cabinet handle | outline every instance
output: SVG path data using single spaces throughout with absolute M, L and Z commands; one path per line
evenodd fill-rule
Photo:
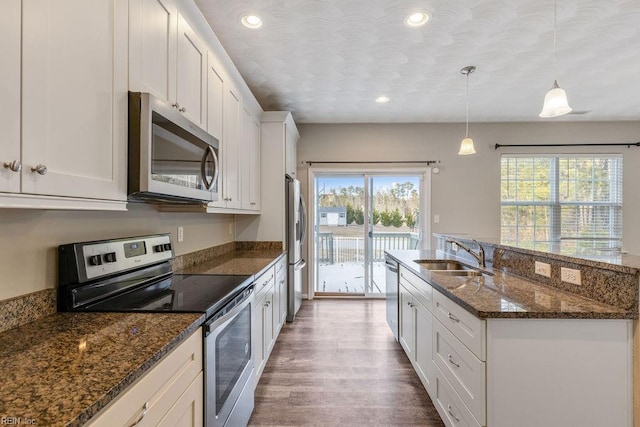
M 45 175 L 47 172 L 48 171 L 46 166 L 42 164 L 39 164 L 34 167 L 31 167 L 31 171 L 39 174 L 40 175 Z
M 447 406 L 447 410 L 450 415 L 457 421 L 455 422 L 460 422 L 460 420 L 457 416 L 456 417 L 452 411 L 452 407 L 449 403 Z
M 456 322 L 460 322 L 460 319 L 459 319 L 451 313 L 449 312 L 447 312 L 447 314 L 448 318 Z
M 21 170 L 22 166 L 19 160 L 13 160 L 13 161 L 4 163 L 4 168 L 9 169 L 14 172 L 18 172 Z
M 179 107 L 179 111 L 183 113 L 186 113 L 186 108 L 184 107 L 180 108 Z
M 456 363 L 452 358 L 451 354 L 447 354 L 449 355 L 447 357 L 449 362 L 453 365 L 459 368 L 460 366 L 460 364 Z
M 180 108 L 180 106 L 178 102 L 174 102 L 176 103 L 172 104 L 172 108 L 173 107 L 179 110 Z
M 150 402 L 145 402 L 145 404 L 143 406 L 142 411 L 140 415 L 136 420 L 135 422 L 129 425 L 129 427 L 132 427 L 138 425 L 146 415 L 148 409 L 149 403 Z
M 256 202 L 250 202 L 250 205 L 256 205 Z

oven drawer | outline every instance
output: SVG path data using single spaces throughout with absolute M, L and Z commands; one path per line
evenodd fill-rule
M 152 369 L 123 392 L 97 415 L 88 425 L 95 427 L 103 426 L 108 427 L 119 425 L 131 425 L 141 418 L 138 426 L 156 426 L 170 411 L 202 371 L 202 362 L 203 348 L 202 329 L 198 328 L 191 336 L 155 365 Z M 200 390 L 200 399 L 202 399 L 202 390 Z M 201 403 L 195 406 L 203 407 Z

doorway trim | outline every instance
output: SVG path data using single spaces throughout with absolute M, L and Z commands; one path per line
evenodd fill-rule
M 307 235 L 306 249 L 308 254 L 307 283 L 307 298 L 311 300 L 316 298 L 315 291 L 315 268 L 316 251 L 315 232 L 315 225 L 317 221 L 317 213 L 315 199 L 315 187 L 316 175 L 323 174 L 336 174 L 389 175 L 399 175 L 408 174 L 422 175 L 420 193 L 420 202 L 421 206 L 420 215 L 421 233 L 420 250 L 430 250 L 431 244 L 431 167 L 408 167 L 400 165 L 387 165 L 380 167 L 371 166 L 363 167 L 333 167 L 329 166 L 309 167 L 307 171 L 307 204 L 308 208 Z M 351 298 L 367 298 L 360 295 Z

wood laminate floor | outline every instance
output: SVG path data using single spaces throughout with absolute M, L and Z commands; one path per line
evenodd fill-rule
M 268 361 L 255 392 L 255 407 L 249 426 L 374 426 L 417 425 L 427 427 L 444 425 L 403 350 L 395 340 L 386 322 L 384 300 L 358 300 L 319 299 L 304 302 L 294 322 L 284 326 Z

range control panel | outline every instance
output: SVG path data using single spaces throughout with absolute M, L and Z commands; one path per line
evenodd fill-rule
M 82 257 L 82 264 L 78 258 L 78 267 L 83 266 L 88 280 L 164 261 L 171 260 L 173 256 L 173 249 L 169 235 L 155 235 L 106 241 L 82 243 L 75 244 L 77 257 Z

